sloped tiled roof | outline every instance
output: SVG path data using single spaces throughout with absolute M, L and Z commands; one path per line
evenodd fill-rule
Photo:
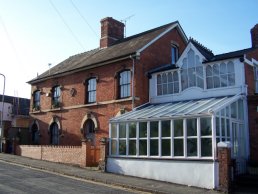
M 55 76 L 65 73 L 82 69 L 106 62 L 128 56 L 136 53 L 136 51 L 142 48 L 162 33 L 164 32 L 174 24 L 178 23 L 178 21 L 173 22 L 148 31 L 132 36 L 123 39 L 117 42 L 113 45 L 109 47 L 102 49 L 99 48 L 89 51 L 76 55 L 72 56 L 50 69 L 50 71 L 47 71 L 27 83 L 32 83 L 46 79 Z

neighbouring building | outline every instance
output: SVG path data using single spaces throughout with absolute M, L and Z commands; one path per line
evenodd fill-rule
M 189 40 L 187 45 L 175 63 L 164 63 L 158 67 L 147 70 L 149 78 L 149 102 L 136 108 L 129 112 L 111 119 L 109 129 L 109 156 L 107 160 L 107 170 L 111 172 L 194 186 L 212 189 L 217 188 L 223 179 L 218 158 L 218 142 L 231 142 L 231 155 L 234 161 L 234 174 L 246 173 L 247 161 L 258 164 L 258 34 L 258 23 L 251 29 L 252 47 L 246 49 L 215 55 L 208 49 L 193 39 Z M 229 172 L 224 172 L 225 176 Z
M 29 114 L 30 100 L 25 98 L 16 97 L 10 96 L 6 96 L 5 94 L 4 99 L 4 103 L 0 102 L 0 111 L 2 111 L 2 106 L 3 108 L 3 130 L 1 131 L 2 147 L 2 151 L 5 152 L 9 152 L 7 153 L 13 152 L 12 145 L 15 138 L 16 141 L 17 139 L 20 144 L 29 144 L 30 142 L 29 124 L 30 120 Z M 0 99 L 2 99 L 2 95 L 0 95 Z
M 49 70 L 28 82 L 31 86 L 31 96 L 30 115 L 32 119 L 30 126 L 31 135 L 33 144 L 48 145 L 70 145 L 77 146 L 81 145 L 81 140 L 86 139 L 91 140 L 91 147 L 98 149 L 99 145 L 99 140 L 103 137 L 108 137 L 109 125 L 109 119 L 115 116 L 129 111 L 133 108 L 143 104 L 149 102 L 149 80 L 146 74 L 150 70 L 163 64 L 174 63 L 183 52 L 187 44 L 188 40 L 178 21 L 138 34 L 124 38 L 124 24 L 110 17 L 101 20 L 101 32 L 100 47 L 77 55 L 72 56 L 53 67 Z

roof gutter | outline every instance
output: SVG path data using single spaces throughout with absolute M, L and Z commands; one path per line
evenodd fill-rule
M 80 68 L 79 68 L 72 70 L 59 73 L 53 74 L 54 75 L 45 76 L 45 77 L 33 80 L 26 82 L 29 84 L 35 84 L 49 79 L 61 77 L 82 71 L 98 67 L 112 63 L 118 62 L 123 60 L 130 59 L 133 57 L 137 57 L 137 59 L 140 55 L 140 53 L 136 53 L 135 52 L 128 54 L 124 56 L 119 57 L 115 59 L 111 60 L 104 61 L 99 63 L 91 64 L 91 65 Z

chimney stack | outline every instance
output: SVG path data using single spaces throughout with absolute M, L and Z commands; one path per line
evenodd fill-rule
M 100 48 L 105 48 L 110 46 L 118 40 L 123 39 L 124 37 L 124 23 L 121 22 L 116 20 L 111 17 L 106 17 L 100 21 L 101 25 L 101 35 L 100 44 Z
M 251 33 L 252 45 L 253 49 L 255 47 L 258 47 L 258 24 L 257 24 L 251 29 Z

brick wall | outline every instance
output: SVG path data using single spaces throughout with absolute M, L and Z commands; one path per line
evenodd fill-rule
M 250 160 L 257 163 L 258 164 L 258 114 L 257 110 L 258 104 L 258 96 L 255 89 L 255 76 L 254 67 L 247 64 L 245 64 L 245 73 L 246 83 L 248 86 L 248 95 L 247 99 L 248 103 L 248 113 L 249 133 L 250 155 Z M 252 58 L 258 60 L 258 48 L 247 54 L 246 58 L 249 60 L 252 60 Z
M 18 155 L 31 158 L 36 159 L 44 160 L 53 162 L 69 164 L 78 165 L 83 167 L 86 166 L 97 166 L 98 164 L 100 152 L 100 148 L 94 148 L 90 147 L 88 150 L 85 143 L 85 146 L 45 146 L 23 145 L 17 145 L 16 150 L 16 155 Z M 87 157 L 87 162 L 86 160 Z
M 228 193 L 231 189 L 231 183 L 232 179 L 231 172 L 231 162 L 232 164 L 231 157 L 231 149 L 228 147 L 220 147 L 218 144 L 218 152 L 219 170 L 219 190 L 223 191 Z

